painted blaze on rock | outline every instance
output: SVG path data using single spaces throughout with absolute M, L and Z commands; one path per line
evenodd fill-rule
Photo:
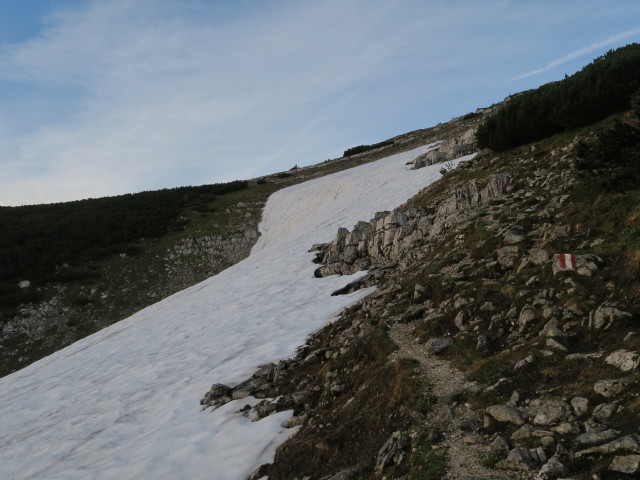
M 554 265 L 557 269 L 562 270 L 575 270 L 577 267 L 577 263 L 575 255 L 571 254 L 554 254 Z

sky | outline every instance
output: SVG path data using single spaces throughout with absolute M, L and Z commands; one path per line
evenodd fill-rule
M 601 1 L 449 0 L 0 0 L 0 205 L 38 204 L 251 178 L 339 157 L 347 147 L 375 143 L 412 130 L 429 127 L 502 100 L 506 96 L 570 75 L 610 49 L 640 41 L 640 3 L 635 0 Z

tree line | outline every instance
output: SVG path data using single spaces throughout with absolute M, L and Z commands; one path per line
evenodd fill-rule
M 185 220 L 180 215 L 188 208 L 198 211 L 211 211 L 210 204 L 217 196 L 247 188 L 247 181 L 233 181 L 233 182 L 192 187 L 182 187 L 71 202 L 15 207 L 0 207 L 0 223 L 3 227 L 0 231 L 0 282 L 4 283 L 4 290 L 8 289 L 10 281 L 12 290 L 18 280 L 46 278 L 54 274 L 56 266 L 75 260 L 84 262 L 99 259 L 116 252 L 136 250 L 133 241 L 145 237 L 159 237 L 174 229 L 183 228 Z
M 629 108 L 631 98 L 640 88 L 640 45 L 634 43 L 609 52 L 599 57 L 580 71 L 559 81 L 546 84 L 536 89 L 524 92 L 513 97 L 500 107 L 479 126 L 477 134 L 478 147 L 500 151 L 542 139 L 565 130 L 591 124 L 609 115 Z

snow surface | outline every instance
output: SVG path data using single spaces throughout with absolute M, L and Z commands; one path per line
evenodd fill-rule
M 291 356 L 308 335 L 335 318 L 340 311 L 374 291 L 370 288 L 333 298 L 330 293 L 361 276 L 314 278 L 313 254 L 307 251 L 313 243 L 332 241 L 339 227 L 351 228 L 358 220 L 369 220 L 378 211 L 394 208 L 440 177 L 440 165 L 409 171 L 404 164 L 432 148 L 426 146 L 282 190 L 269 197 L 260 228 L 262 235 L 247 259 L 211 278 L 178 293 L 0 380 L 0 479 L 34 478 L 51 479 L 246 479 L 255 468 L 272 460 L 277 446 L 294 432 L 280 426 L 291 414 L 285 411 L 254 422 L 236 412 L 255 398 L 232 402 L 213 412 L 201 410 L 199 401 L 213 383 L 236 384 L 254 372 L 257 366 Z

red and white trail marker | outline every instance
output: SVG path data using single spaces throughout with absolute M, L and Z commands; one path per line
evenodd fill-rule
M 571 254 L 555 254 L 554 259 L 555 267 L 560 270 L 575 270 L 577 267 L 577 263 L 575 255 Z

